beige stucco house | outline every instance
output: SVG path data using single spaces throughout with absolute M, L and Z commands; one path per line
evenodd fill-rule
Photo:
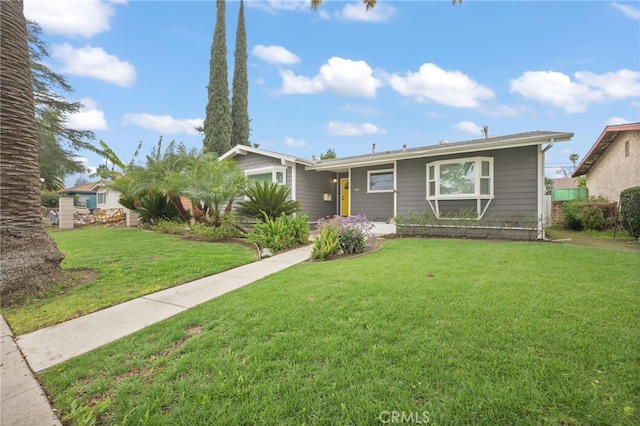
M 640 123 L 632 123 L 628 124 L 607 126 L 578 167 L 572 176 L 576 177 L 586 175 L 588 188 L 590 196 L 604 196 L 610 201 L 619 202 L 621 190 L 640 185 Z

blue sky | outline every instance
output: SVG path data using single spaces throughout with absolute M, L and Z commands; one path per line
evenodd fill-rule
M 640 2 L 576 1 L 467 1 L 453 7 L 450 1 L 381 1 L 368 13 L 359 1 L 325 1 L 318 12 L 311 12 L 308 1 L 269 0 L 244 2 L 248 45 L 249 103 L 253 142 L 266 149 L 309 159 L 333 148 L 339 157 L 371 152 L 372 142 L 381 151 L 436 144 L 443 139 L 453 142 L 482 137 L 481 128 L 486 125 L 493 136 L 537 130 L 567 131 L 575 133 L 573 141 L 557 145 L 547 153 L 547 175 L 553 178 L 555 168 L 569 166 L 569 153 L 586 154 L 606 125 L 640 121 Z M 143 142 L 141 161 L 161 137 L 200 148 L 203 138 L 192 129 L 203 121 L 207 97 L 210 51 L 215 21 L 215 1 L 25 0 L 25 16 L 40 23 L 52 57 L 47 65 L 67 78 L 76 91 L 67 98 L 84 102 L 85 110 L 69 119 L 71 127 L 94 130 L 98 139 L 105 140 L 126 163 L 130 160 L 139 141 Z M 227 1 L 227 40 L 229 75 L 231 79 L 239 1 Z M 79 154 L 90 168 L 102 163 L 102 159 L 88 151 Z

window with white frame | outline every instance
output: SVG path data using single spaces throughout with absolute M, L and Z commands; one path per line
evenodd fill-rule
M 97 195 L 97 203 L 100 204 L 105 204 L 106 202 L 106 192 L 98 192 Z
M 394 169 L 385 169 L 383 170 L 371 170 L 367 172 L 368 181 L 367 192 L 373 193 L 378 192 L 392 192 L 394 188 Z
M 493 158 L 489 157 L 475 157 L 453 160 L 436 161 L 427 164 L 427 198 L 437 216 L 440 212 L 438 200 L 477 200 L 477 206 L 478 218 L 480 218 L 494 197 Z M 489 200 L 484 203 L 483 209 L 483 200 Z M 430 203 L 434 201 L 435 205 Z
M 273 167 L 269 167 L 256 169 L 246 170 L 245 174 L 249 182 L 249 183 L 258 182 L 276 183 L 283 186 L 286 182 L 286 166 L 279 167 L 274 165 Z

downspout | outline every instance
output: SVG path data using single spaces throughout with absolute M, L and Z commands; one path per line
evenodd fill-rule
M 554 143 L 554 139 L 553 138 L 549 140 L 549 144 L 545 147 L 540 149 L 539 159 L 538 182 L 538 227 L 537 225 L 538 237 L 540 239 L 546 239 L 543 220 L 544 211 L 543 204 L 544 206 L 545 188 L 544 180 L 545 176 L 545 155 L 547 151 L 553 147 Z

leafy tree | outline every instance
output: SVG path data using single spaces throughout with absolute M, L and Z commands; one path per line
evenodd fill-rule
M 300 202 L 289 199 L 290 191 L 288 187 L 274 183 L 265 182 L 255 182 L 246 189 L 245 194 L 248 199 L 239 203 L 238 213 L 243 216 L 254 218 L 260 220 L 264 220 L 269 219 L 274 220 L 283 214 L 290 215 L 302 210 Z
M 87 178 L 83 177 L 78 177 L 80 178 L 77 178 L 73 186 L 80 186 L 84 185 L 89 184 L 89 180 Z
M 82 163 L 77 160 L 75 153 L 58 142 L 57 135 L 51 131 L 51 126 L 43 125 L 36 125 L 38 148 L 38 157 L 39 171 L 42 182 L 42 189 L 49 191 L 56 191 L 64 188 L 64 180 L 66 176 L 79 173 L 83 173 L 87 170 Z M 55 120 L 59 120 L 57 112 L 51 109 L 45 109 L 39 119 L 50 122 Z
M 232 93 L 231 116 L 232 120 L 231 147 L 238 145 L 249 145 L 249 135 L 250 131 L 249 126 L 248 101 L 247 52 L 247 48 L 243 1 L 241 0 L 240 4 L 236 36 L 235 57 Z
M 46 233 L 40 217 L 40 200 L 41 186 L 38 162 L 38 147 L 29 53 L 27 46 L 28 37 L 22 1 L 5 1 L 0 8 L 0 85 L 0 162 L 0 247 L 1 255 L 0 260 L 0 295 L 4 304 L 17 292 L 33 293 L 47 289 L 60 280 L 62 271 L 60 265 L 64 257 L 54 242 Z
M 37 23 L 32 21 L 27 21 L 28 43 L 31 72 L 31 83 L 34 97 L 37 135 L 40 151 L 39 161 L 41 176 L 44 180 L 45 189 L 54 190 L 61 189 L 64 184 L 64 178 L 71 174 L 86 172 L 84 165 L 75 159 L 74 151 L 85 149 L 96 152 L 96 148 L 87 140 L 95 139 L 94 132 L 86 130 L 76 130 L 67 126 L 66 116 L 80 111 L 83 105 L 79 102 L 69 102 L 56 92 L 72 93 L 73 89 L 62 75 L 55 73 L 43 63 L 49 56 L 47 45 L 41 38 L 41 29 Z
M 208 88 L 208 100 L 204 124 L 204 151 L 218 155 L 222 154 L 230 149 L 230 140 L 232 123 L 229 99 L 227 59 L 225 13 L 226 9 L 225 0 L 217 0 L 216 22 L 211 50 L 210 69 L 210 76 Z
M 326 153 L 320 155 L 320 160 L 324 160 L 333 159 L 337 157 L 337 156 L 334 149 L 330 148 L 328 149 L 327 149 Z

